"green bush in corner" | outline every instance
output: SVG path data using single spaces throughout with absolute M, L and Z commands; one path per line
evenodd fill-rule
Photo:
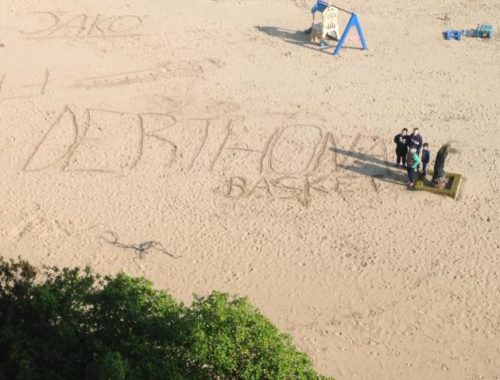
M 146 379 L 323 379 L 314 370 L 308 357 L 295 349 L 289 336 L 281 333 L 244 298 L 232 298 L 225 294 L 216 292 L 205 298 L 196 297 L 192 306 L 187 307 L 175 301 L 168 293 L 154 289 L 149 281 L 143 278 L 134 278 L 121 273 L 113 277 L 100 277 L 90 270 L 46 268 L 40 273 L 26 261 L 6 261 L 0 258 L 0 379 L 97 379 L 101 380 Z
M 188 326 L 185 330 L 190 332 L 187 354 L 187 362 L 194 364 L 197 372 L 201 371 L 203 378 L 214 379 L 218 378 L 233 379 L 314 379 L 318 378 L 314 371 L 308 358 L 293 347 L 290 337 L 280 332 L 244 298 L 231 298 L 226 294 L 216 292 L 205 298 L 196 297 L 193 304 L 186 314 L 185 320 Z

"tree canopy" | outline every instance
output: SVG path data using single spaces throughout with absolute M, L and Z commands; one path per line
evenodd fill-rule
M 23 379 L 97 379 L 101 380 L 146 379 L 326 379 L 315 372 L 309 358 L 295 349 L 289 335 L 279 332 L 275 326 L 244 298 L 234 297 L 216 291 L 205 297 L 196 296 L 190 307 L 178 302 L 165 291 L 154 289 L 152 283 L 144 278 L 135 278 L 122 273 L 112 276 L 99 276 L 89 268 L 45 268 L 39 271 L 25 260 L 7 261 L 0 257 L 0 378 Z

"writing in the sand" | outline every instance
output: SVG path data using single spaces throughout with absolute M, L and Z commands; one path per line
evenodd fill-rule
M 10 80 L 5 74 L 0 74 L 0 99 L 18 99 L 35 97 L 44 95 L 46 92 L 49 80 L 50 72 L 47 68 L 37 74 L 33 79 L 24 79 L 22 82 Z
M 71 88 L 83 88 L 87 89 L 98 88 L 106 88 L 119 87 L 134 84 L 151 82 L 169 79 L 176 77 L 198 77 L 205 71 L 199 62 L 185 61 L 178 62 L 180 63 L 167 62 L 158 67 L 148 69 L 144 69 L 115 73 L 109 73 L 104 75 L 78 78 L 66 84 Z M 11 74 L 7 75 L 0 71 L 0 99 L 17 99 L 39 97 L 48 94 L 47 88 L 52 86 L 52 77 L 49 69 L 35 70 L 33 74 L 17 77 Z M 49 80 L 51 83 L 49 87 Z
M 78 38 L 76 39 L 91 38 L 126 37 L 131 37 L 138 36 L 138 31 L 143 23 L 145 17 L 137 15 L 111 15 L 79 13 L 55 11 L 30 12 L 26 18 L 30 26 L 21 30 L 21 33 L 32 38 L 44 39 L 49 38 Z
M 127 174 L 146 166 L 156 165 L 159 172 L 170 176 L 184 174 L 208 173 L 218 178 L 219 184 L 213 191 L 232 200 L 264 195 L 282 198 L 293 198 L 307 205 L 313 195 L 337 194 L 345 198 L 350 192 L 365 191 L 378 191 L 379 185 L 376 180 L 387 173 L 386 161 L 387 150 L 383 139 L 371 136 L 348 136 L 334 135 L 328 128 L 306 123 L 288 123 L 270 128 L 276 120 L 263 121 L 267 125 L 257 131 L 267 130 L 267 134 L 250 133 L 246 126 L 249 121 L 241 117 L 227 116 L 207 118 L 186 117 L 182 118 L 165 113 L 128 113 L 102 109 L 88 109 L 78 112 L 66 106 L 48 127 L 24 163 L 23 170 L 27 172 L 53 170 L 80 172 L 115 173 Z M 360 169 L 358 163 L 367 157 L 369 161 Z

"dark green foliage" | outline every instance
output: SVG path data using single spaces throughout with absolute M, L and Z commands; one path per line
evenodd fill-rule
M 154 289 L 149 281 L 143 278 L 133 278 L 121 273 L 113 277 L 100 277 L 89 270 L 47 268 L 40 274 L 26 261 L 8 262 L 0 258 L 0 379 L 89 379 L 110 380 L 145 379 L 320 379 L 313 369 L 309 359 L 293 347 L 290 337 L 281 333 L 244 298 L 232 298 L 225 294 L 215 292 L 206 298 L 196 297 L 192 306 L 188 307 L 176 302 L 168 293 Z

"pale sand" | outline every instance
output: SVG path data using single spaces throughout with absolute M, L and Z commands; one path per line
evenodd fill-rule
M 480 22 L 499 23 L 500 9 L 497 1 L 424 1 L 345 2 L 339 5 L 358 13 L 370 50 L 343 49 L 338 59 L 307 43 L 301 31 L 309 25 L 308 3 L 282 0 L 216 1 L 32 0 L 4 1 L 0 4 L 0 114 L 0 245 L 3 256 L 28 258 L 37 265 L 91 265 L 102 273 L 126 272 L 147 277 L 187 303 L 192 293 L 205 294 L 215 289 L 248 296 L 278 327 L 292 335 L 298 348 L 309 354 L 320 372 L 344 379 L 500 379 L 500 249 L 499 198 L 500 40 L 444 41 L 441 33 L 447 28 L 471 28 Z M 462 155 L 452 155 L 446 168 L 463 174 L 466 179 L 458 201 L 432 194 L 406 191 L 404 172 L 393 169 L 393 136 L 403 127 L 420 127 L 435 156 L 439 145 L 455 138 Z M 178 260 L 154 249 L 139 260 L 134 252 L 107 244 L 105 231 L 114 231 L 122 244 L 156 240 Z M 360 46 L 354 37 L 348 44 Z

